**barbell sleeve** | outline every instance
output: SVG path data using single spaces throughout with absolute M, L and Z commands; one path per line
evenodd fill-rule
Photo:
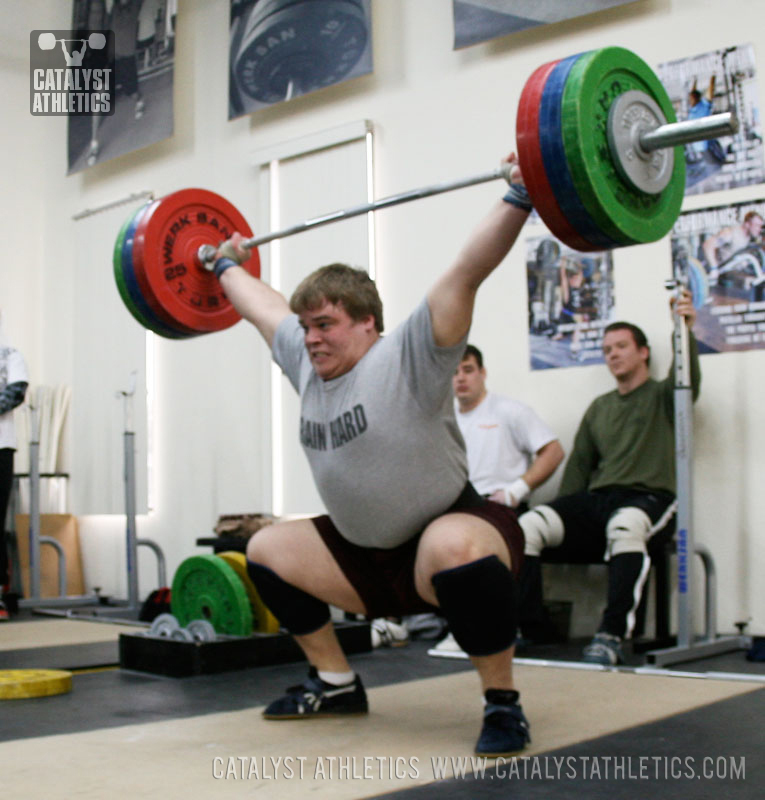
M 735 135 L 739 129 L 738 119 L 732 111 L 718 114 L 692 120 L 664 124 L 652 130 L 642 133 L 639 138 L 639 142 L 642 149 L 648 152 L 663 148 L 710 139 L 725 135 Z

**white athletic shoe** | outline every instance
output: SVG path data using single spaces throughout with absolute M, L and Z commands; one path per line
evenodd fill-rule
M 470 658 L 457 643 L 452 634 L 450 632 L 445 638 L 434 647 L 427 651 L 428 655 L 436 657 L 465 659 Z
M 404 626 L 384 618 L 377 618 L 372 621 L 371 626 L 371 640 L 373 649 L 383 646 L 398 647 L 409 644 L 409 635 L 408 631 Z

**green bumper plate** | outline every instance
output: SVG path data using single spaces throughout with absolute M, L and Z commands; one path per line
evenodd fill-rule
M 628 185 L 619 174 L 610 153 L 608 138 L 608 118 L 610 106 L 618 96 L 630 90 L 643 91 L 657 102 L 668 122 L 675 122 L 676 118 L 670 99 L 658 78 L 647 64 L 631 51 L 617 47 L 610 47 L 584 54 L 571 69 L 562 96 L 562 134 L 566 157 L 580 200 L 601 229 L 611 237 L 627 245 L 644 243 L 660 239 L 671 230 L 679 214 L 685 190 L 685 168 L 682 148 L 676 148 L 672 177 L 663 191 L 657 195 L 648 194 Z
M 219 634 L 247 636 L 253 633 L 253 621 L 249 598 L 244 586 L 234 570 L 226 562 L 214 555 L 191 556 L 180 564 L 175 574 L 171 589 L 171 609 L 181 626 L 185 626 L 193 620 L 204 619 L 210 622 Z

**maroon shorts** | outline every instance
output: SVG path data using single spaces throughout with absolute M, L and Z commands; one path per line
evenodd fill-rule
M 370 619 L 387 616 L 400 616 L 418 613 L 437 612 L 438 608 L 424 601 L 416 591 L 414 579 L 414 566 L 421 533 L 399 546 L 391 549 L 362 547 L 348 541 L 340 534 L 329 516 L 323 515 L 312 519 L 322 539 L 343 572 L 362 600 Z M 470 514 L 485 520 L 495 527 L 504 539 L 510 555 L 513 573 L 517 580 L 523 557 L 524 538 L 514 509 L 492 501 L 484 501 L 459 508 L 456 504 L 445 513 L 456 512 Z

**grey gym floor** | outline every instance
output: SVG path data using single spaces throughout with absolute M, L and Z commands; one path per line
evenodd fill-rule
M 52 697 L 0 701 L 0 747 L 4 793 L 9 797 L 46 798 L 160 797 L 164 798 L 236 796 L 361 798 L 366 797 L 430 798 L 535 797 L 681 798 L 762 797 L 763 723 L 765 716 L 765 664 L 747 661 L 743 650 L 685 664 L 651 675 L 633 669 L 597 670 L 573 668 L 582 643 L 533 647 L 517 660 L 516 673 L 534 739 L 524 759 L 502 762 L 470 760 L 480 720 L 477 680 L 467 661 L 428 657 L 426 641 L 351 656 L 370 694 L 371 712 L 369 717 L 290 722 L 263 721 L 260 707 L 304 676 L 304 664 L 270 666 L 183 678 L 167 678 L 118 668 L 118 636 L 133 630 L 122 626 L 23 615 L 0 627 L 0 669 L 71 669 L 74 673 L 72 692 Z

